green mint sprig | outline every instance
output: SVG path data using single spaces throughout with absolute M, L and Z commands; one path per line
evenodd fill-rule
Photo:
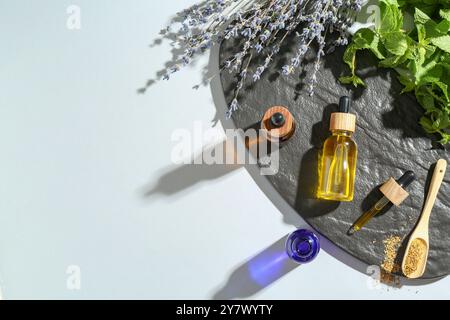
M 449 90 L 450 80 L 450 1 L 436 0 L 380 0 L 380 24 L 374 28 L 362 28 L 354 35 L 351 43 L 346 49 L 343 59 L 351 71 L 351 75 L 340 78 L 341 83 L 358 86 L 366 84 L 356 73 L 357 66 L 356 57 L 359 50 L 369 50 L 380 60 L 379 67 L 392 68 L 397 71 L 399 80 L 404 86 L 402 93 L 414 91 L 418 101 L 424 109 L 424 115 L 419 121 L 425 131 L 432 134 L 438 134 L 441 138 L 440 143 L 445 144 L 450 143 L 450 94 Z M 407 13 L 414 15 L 414 28 L 409 31 L 404 30 L 404 18 Z

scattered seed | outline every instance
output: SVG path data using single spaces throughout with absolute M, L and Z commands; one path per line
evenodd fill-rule
M 402 239 L 398 236 L 391 236 L 383 240 L 384 248 L 384 260 L 381 266 L 381 277 L 380 282 L 387 285 L 396 287 L 400 287 L 400 278 L 392 273 L 399 272 L 401 268 L 399 264 L 395 262 Z

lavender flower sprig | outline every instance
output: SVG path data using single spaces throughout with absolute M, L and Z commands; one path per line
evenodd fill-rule
M 179 38 L 175 40 L 180 46 L 186 48 L 178 62 L 162 78 L 169 79 L 171 73 L 178 72 L 182 67 L 191 63 L 195 56 L 210 48 L 214 44 L 220 44 L 223 40 L 234 39 L 242 39 L 242 45 L 237 53 L 226 59 L 221 69 L 237 74 L 239 79 L 236 86 L 234 96 L 227 113 L 228 118 L 239 108 L 239 94 L 248 78 L 255 82 L 259 80 L 268 68 L 288 36 L 295 33 L 296 41 L 296 50 L 289 63 L 283 66 L 280 71 L 284 75 L 289 75 L 301 68 L 305 56 L 314 43 L 318 48 L 312 72 L 307 81 L 307 92 L 313 96 L 321 61 L 325 53 L 325 47 L 329 46 L 327 52 L 331 52 L 337 47 L 348 43 L 347 32 L 361 8 L 363 0 L 206 0 L 200 4 L 195 5 L 188 10 L 183 11 L 178 32 Z M 263 63 L 252 67 L 251 61 L 256 57 L 262 58 Z M 338 34 L 337 40 L 327 42 L 327 36 L 332 33 Z

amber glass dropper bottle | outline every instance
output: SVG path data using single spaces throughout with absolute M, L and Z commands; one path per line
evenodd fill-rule
M 317 197 L 321 199 L 339 201 L 352 201 L 354 196 L 354 185 L 356 172 L 357 154 L 357 144 L 352 140 L 352 135 L 356 128 L 356 116 L 349 113 L 350 105 L 350 98 L 345 96 L 340 98 L 339 111 L 331 115 L 330 126 L 331 136 L 325 141 L 322 152 L 319 158 L 319 180 L 317 193 Z

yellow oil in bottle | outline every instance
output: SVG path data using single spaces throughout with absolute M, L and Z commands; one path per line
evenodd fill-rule
M 351 137 L 352 132 L 340 130 L 333 130 L 332 135 L 325 141 L 322 153 L 319 158 L 319 180 L 317 193 L 317 197 L 321 199 L 339 201 L 352 201 L 354 196 L 354 184 L 356 172 L 357 154 L 357 146 Z

